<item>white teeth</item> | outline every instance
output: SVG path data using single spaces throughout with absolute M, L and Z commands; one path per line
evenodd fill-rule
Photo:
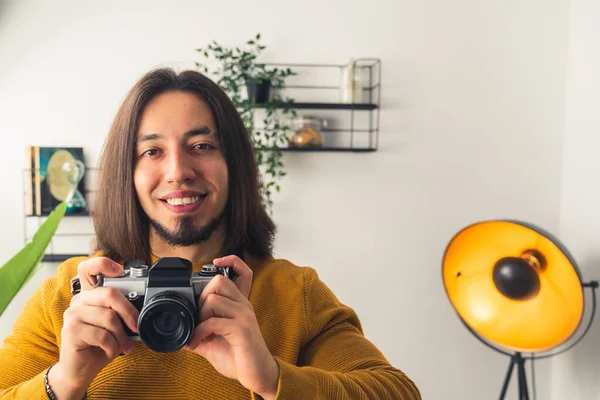
M 171 205 L 185 205 L 194 203 L 198 201 L 200 197 L 198 196 L 192 196 L 190 197 L 178 198 L 174 198 L 166 199 L 167 203 Z

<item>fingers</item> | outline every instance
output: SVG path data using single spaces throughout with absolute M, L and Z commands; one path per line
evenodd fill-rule
M 235 285 L 238 289 L 244 296 L 244 297 L 248 298 L 250 292 L 252 281 L 253 272 L 240 258 L 234 255 L 230 255 L 224 257 L 213 260 L 214 265 L 220 267 L 226 267 L 228 266 L 232 268 L 237 277 L 235 280 Z
M 207 299 L 212 294 L 219 295 L 228 298 L 233 302 L 243 304 L 249 308 L 252 309 L 248 299 L 252 282 L 253 271 L 238 257 L 233 255 L 213 260 L 214 265 L 218 267 L 231 267 L 237 276 L 235 283 L 221 275 L 216 275 L 203 290 L 199 297 L 198 302 L 199 309 L 202 310 Z
M 216 275 L 204 288 L 201 293 L 198 300 L 198 305 L 199 309 L 202 309 L 208 297 L 212 294 L 214 294 L 225 297 L 237 303 L 245 303 L 250 304 L 247 299 L 238 289 L 232 281 L 221 275 Z
M 94 306 L 85 307 L 85 312 L 78 312 L 76 316 L 74 316 L 75 322 L 92 326 L 103 329 L 109 332 L 115 340 L 120 351 L 127 354 L 131 352 L 133 344 L 123 328 L 121 320 L 113 310 L 107 308 Z M 79 311 L 75 307 L 71 312 L 75 312 Z
M 118 343 L 112 334 L 108 331 L 100 327 L 84 324 L 77 324 L 77 333 L 74 335 L 80 343 L 80 345 L 96 347 L 101 348 L 106 355 L 107 358 L 112 359 L 116 358 L 121 353 L 121 349 Z
M 78 274 L 82 290 L 87 290 L 93 288 L 97 281 L 96 275 L 102 274 L 107 276 L 114 277 L 120 276 L 123 272 L 123 267 L 110 259 L 105 257 L 94 257 L 81 262 L 78 266 Z
M 75 306 L 81 304 L 86 306 L 103 307 L 116 313 L 132 331 L 137 332 L 137 323 L 139 315 L 138 311 L 126 298 L 118 289 L 111 287 L 99 287 L 92 290 L 84 291 L 71 299 L 71 306 Z
M 186 348 L 193 350 L 200 345 L 203 340 L 216 335 L 224 337 L 230 336 L 233 332 L 235 328 L 235 323 L 232 319 L 218 318 L 211 318 L 198 325 L 195 329 L 192 337 L 186 346 Z
M 242 310 L 242 306 L 228 298 L 211 292 L 207 297 L 200 310 L 200 321 L 204 321 L 213 317 L 233 319 Z

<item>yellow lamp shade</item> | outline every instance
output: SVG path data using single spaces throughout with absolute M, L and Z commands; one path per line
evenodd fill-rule
M 450 301 L 463 322 L 477 334 L 490 342 L 518 352 L 541 352 L 557 346 L 565 341 L 577 330 L 583 315 L 584 297 L 580 274 L 573 259 L 559 242 L 549 234 L 531 225 L 513 221 L 485 221 L 468 226 L 453 237 L 447 247 L 443 258 L 442 269 L 444 285 Z

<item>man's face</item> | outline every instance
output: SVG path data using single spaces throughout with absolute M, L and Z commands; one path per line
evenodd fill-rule
M 134 172 L 134 183 L 137 195 L 143 209 L 147 215 L 154 230 L 162 240 L 174 246 L 189 246 L 207 240 L 218 226 L 228 198 L 228 172 L 226 163 L 220 147 L 218 135 L 210 108 L 204 100 L 193 94 L 182 92 L 168 92 L 158 96 L 148 103 L 141 116 L 138 134 L 136 166 Z

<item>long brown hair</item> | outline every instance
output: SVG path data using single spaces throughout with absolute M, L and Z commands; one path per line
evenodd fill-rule
M 120 107 L 111 127 L 100 158 L 96 196 L 93 213 L 98 249 L 115 261 L 134 259 L 148 260 L 150 252 L 148 218 L 139 203 L 134 186 L 133 175 L 136 162 L 136 143 L 140 117 L 146 105 L 157 95 L 170 91 L 182 91 L 194 94 L 204 99 L 209 105 L 219 133 L 221 147 L 227 164 L 229 180 L 229 197 L 224 213 L 226 227 L 225 248 L 228 252 L 245 251 L 254 256 L 261 257 L 271 256 L 276 227 L 266 210 L 260 194 L 259 174 L 254 151 L 249 134 L 238 112 L 230 99 L 222 89 L 210 79 L 196 71 L 185 71 L 178 74 L 171 69 L 162 68 L 146 73 L 130 90 Z

